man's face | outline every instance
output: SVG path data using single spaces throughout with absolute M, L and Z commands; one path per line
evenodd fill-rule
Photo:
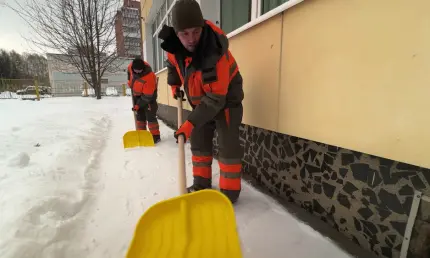
M 185 48 L 190 52 L 194 52 L 199 42 L 201 35 L 202 31 L 202 27 L 197 27 L 193 28 L 189 28 L 182 31 L 178 32 L 178 37 Z

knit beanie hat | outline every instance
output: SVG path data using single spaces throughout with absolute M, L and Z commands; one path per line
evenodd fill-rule
M 172 10 L 172 24 L 175 31 L 177 32 L 181 31 L 185 29 L 197 27 L 203 27 L 205 23 L 204 22 L 203 16 L 201 11 L 200 6 L 195 0 L 178 0 Z
M 144 62 L 143 61 L 140 57 L 135 58 L 132 62 L 132 69 L 137 70 L 143 70 L 145 66 Z

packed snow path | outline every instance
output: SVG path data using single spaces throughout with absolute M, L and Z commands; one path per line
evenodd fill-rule
M 162 140 L 155 148 L 147 148 L 124 150 L 122 146 L 122 134 L 134 128 L 129 97 L 107 98 L 98 101 L 90 98 L 46 98 L 41 101 L 0 100 L 0 210 L 0 258 L 74 258 L 78 257 L 111 258 L 124 257 L 137 222 L 144 211 L 157 202 L 177 195 L 177 146 L 173 136 L 173 131 L 160 121 Z M 243 191 L 235 209 L 244 257 L 273 258 L 290 256 L 303 258 L 324 257 L 350 257 L 335 245 L 308 226 L 297 220 L 282 207 L 244 182 Z M 190 152 L 188 143 L 186 148 L 188 183 L 192 181 Z M 213 162 L 214 184 L 218 181 L 219 172 L 217 162 Z

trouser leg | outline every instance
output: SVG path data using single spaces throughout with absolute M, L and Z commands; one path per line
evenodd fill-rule
M 194 185 L 193 183 L 194 190 L 198 190 L 212 187 L 212 169 L 211 169 L 213 157 L 213 144 L 212 140 L 214 135 L 215 125 L 213 121 L 212 121 L 204 125 L 194 128 L 191 134 L 191 149 L 192 153 L 193 173 Z
M 149 130 L 154 137 L 160 137 L 159 124 L 156 116 L 158 109 L 158 105 L 155 101 L 154 103 L 148 104 L 147 108 L 144 110 L 146 110 L 146 114 L 148 125 Z
M 240 195 L 241 187 L 242 159 L 244 151 L 242 146 L 240 144 L 239 135 L 239 128 L 241 124 L 243 113 L 243 108 L 241 104 L 240 106 L 232 108 L 227 108 L 218 114 L 216 118 L 216 126 L 218 134 L 219 151 L 218 160 L 220 171 L 220 190 L 229 197 L 232 202 L 236 201 Z
M 147 128 L 147 124 L 146 119 L 147 121 L 146 114 L 146 113 L 144 109 L 139 109 L 136 113 L 136 130 L 146 130 Z M 138 97 L 134 96 L 132 97 L 135 98 L 134 103 L 136 103 Z

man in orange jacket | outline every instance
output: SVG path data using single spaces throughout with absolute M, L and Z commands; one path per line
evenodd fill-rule
M 188 188 L 189 192 L 212 187 L 212 173 L 211 168 L 213 156 L 213 141 L 214 132 L 215 128 L 218 134 L 219 152 L 218 161 L 220 169 L 220 189 L 233 203 L 238 199 L 241 189 L 241 177 L 243 149 L 239 139 L 239 128 L 241 124 L 243 112 L 242 101 L 244 97 L 242 86 L 242 78 L 235 60 L 228 48 L 228 39 L 222 30 L 209 21 L 203 19 L 202 13 L 199 5 L 195 0 L 178 0 L 173 8 L 172 13 L 172 21 L 173 27 L 164 26 L 158 37 L 164 40 L 160 47 L 167 52 L 168 83 L 171 87 L 174 98 L 183 98 L 185 94 L 193 109 L 188 118 L 174 134 L 176 138 L 180 135 L 184 136 L 186 140 L 191 138 L 191 144 L 194 184 Z M 184 85 L 184 92 L 179 88 Z
M 128 85 L 132 90 L 132 96 L 134 105 L 132 110 L 136 112 L 136 130 L 146 130 L 148 125 L 150 133 L 153 135 L 154 143 L 157 143 L 161 140 L 160 137 L 159 125 L 156 116 L 158 108 L 157 99 L 157 88 L 156 77 L 149 64 L 138 57 L 129 64 L 127 73 L 128 77 Z

